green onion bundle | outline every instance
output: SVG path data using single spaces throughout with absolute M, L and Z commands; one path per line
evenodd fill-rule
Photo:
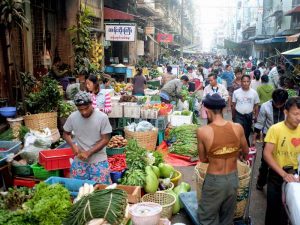
M 98 218 L 102 218 L 111 224 L 116 225 L 121 224 L 125 215 L 125 210 L 127 206 L 127 194 L 125 191 L 117 189 L 113 189 L 109 190 L 97 190 L 90 194 L 82 198 L 77 202 L 72 207 L 67 218 L 66 219 L 63 224 L 66 225 L 83 225 L 87 222 L 93 219 Z
M 183 125 L 172 129 L 169 135 L 170 140 L 176 141 L 172 143 L 172 145 L 169 149 L 170 152 L 173 153 L 186 156 L 194 157 L 198 155 L 197 138 L 197 130 L 198 126 L 193 124 L 191 125 Z

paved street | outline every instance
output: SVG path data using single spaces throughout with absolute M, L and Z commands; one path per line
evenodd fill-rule
M 258 169 L 260 165 L 261 153 L 261 145 L 260 142 L 257 146 L 258 150 L 256 160 L 253 171 L 254 172 L 253 177 L 252 186 L 251 184 L 250 211 L 250 216 L 254 225 L 264 225 L 264 220 L 266 205 L 266 187 L 265 187 L 263 192 L 256 190 L 255 186 L 258 173 Z M 177 167 L 177 168 L 182 174 L 182 181 L 185 181 L 191 184 L 193 190 L 196 190 L 196 183 L 194 171 L 194 167 Z M 172 224 L 177 223 L 183 223 L 187 225 L 193 225 L 192 221 L 191 221 L 186 213 L 185 213 L 183 209 L 181 212 L 172 218 Z M 225 118 L 229 120 L 231 120 L 231 118 L 228 112 L 225 113 Z

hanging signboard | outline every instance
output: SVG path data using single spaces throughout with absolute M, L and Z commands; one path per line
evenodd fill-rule
M 121 24 L 106 24 L 105 27 L 105 40 L 108 41 L 116 41 L 131 42 L 135 41 L 136 27 L 135 25 Z
M 158 33 L 157 36 L 157 41 L 163 43 L 172 43 L 173 41 L 173 35 L 171 34 L 166 34 Z
M 155 27 L 145 27 L 145 34 L 148 35 L 156 33 L 155 32 Z

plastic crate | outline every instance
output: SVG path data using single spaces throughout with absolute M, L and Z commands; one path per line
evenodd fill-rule
M 124 114 L 123 111 L 123 105 L 119 103 L 112 103 L 112 109 L 111 113 L 108 114 L 108 117 L 111 118 L 122 118 Z
M 131 118 L 122 118 L 118 119 L 117 129 L 122 129 L 127 126 L 129 125 L 127 124 L 130 124 L 132 120 Z
M 0 141 L 0 149 L 6 149 L 8 150 L 0 151 L 0 152 L 2 155 L 6 155 L 12 153 L 16 154 L 17 153 L 19 152 L 21 143 L 20 141 Z
M 30 165 L 12 165 L 12 170 L 14 175 L 23 176 L 29 176 L 33 175 L 33 171 Z
M 70 162 L 70 158 L 74 158 L 75 156 L 71 148 L 64 148 L 64 149 L 44 150 L 40 151 L 39 154 L 39 164 L 43 166 L 46 170 L 54 170 L 67 169 L 71 167 Z
M 184 124 L 192 124 L 192 119 L 193 113 L 191 112 L 192 113 L 188 116 L 181 115 L 181 112 L 179 111 L 174 111 L 172 115 L 171 114 L 170 122 L 172 126 L 180 126 Z M 175 114 L 180 114 L 178 115 Z
M 24 179 L 14 178 L 13 183 L 14 186 L 21 186 L 25 187 L 32 188 L 36 185 L 36 181 L 32 180 L 28 180 L 26 178 L 26 180 Z
M 66 188 L 70 193 L 73 198 L 77 197 L 80 187 L 81 187 L 86 183 L 94 185 L 97 182 L 90 180 L 82 180 L 70 178 L 66 178 L 51 176 L 53 177 L 50 177 L 44 182 L 51 185 L 52 184 L 60 184 Z
M 136 119 L 140 118 L 141 114 L 141 106 L 136 103 L 126 103 L 124 106 L 124 117 L 131 118 L 138 118 Z
M 59 176 L 60 171 L 59 170 L 49 171 L 45 170 L 42 166 L 36 163 L 31 166 L 31 167 L 33 171 L 34 177 L 41 180 L 44 180 L 52 176 Z
M 165 130 L 168 124 L 168 120 L 167 116 L 160 116 L 156 119 L 154 119 L 150 120 L 150 122 L 152 125 L 160 130 Z

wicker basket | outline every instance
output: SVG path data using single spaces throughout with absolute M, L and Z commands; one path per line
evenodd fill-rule
M 248 196 L 249 192 L 249 187 L 251 171 L 250 167 L 246 164 L 242 162 L 238 161 L 238 170 L 239 186 L 237 192 L 237 203 L 234 215 L 234 218 L 239 218 L 243 216 L 247 203 Z M 200 163 L 196 165 L 195 170 L 196 176 L 197 190 L 197 197 L 198 203 L 200 202 L 202 193 L 202 188 L 205 177 L 208 164 L 204 163 Z
M 33 114 L 24 116 L 24 118 L 25 126 L 32 130 L 41 130 L 45 128 L 54 129 L 58 128 L 57 127 L 57 112 L 48 112 L 50 113 L 45 113 Z
M 151 131 L 139 132 L 134 132 L 130 131 L 125 127 L 124 131 L 125 133 L 125 139 L 129 140 L 130 139 L 135 139 L 139 145 L 139 146 L 147 149 L 148 150 L 155 150 L 156 148 L 157 138 L 158 134 L 158 130 L 159 129 L 155 128 Z
M 166 218 L 171 219 L 172 215 L 173 205 L 175 204 L 176 200 L 176 198 L 171 194 L 164 192 L 159 191 L 154 193 L 144 195 L 141 200 L 143 201 L 141 202 L 152 202 L 160 204 L 162 207 L 161 218 Z
M 52 143 L 58 142 L 61 136 L 60 135 L 58 128 L 54 128 L 56 129 L 51 129 L 51 137 Z

